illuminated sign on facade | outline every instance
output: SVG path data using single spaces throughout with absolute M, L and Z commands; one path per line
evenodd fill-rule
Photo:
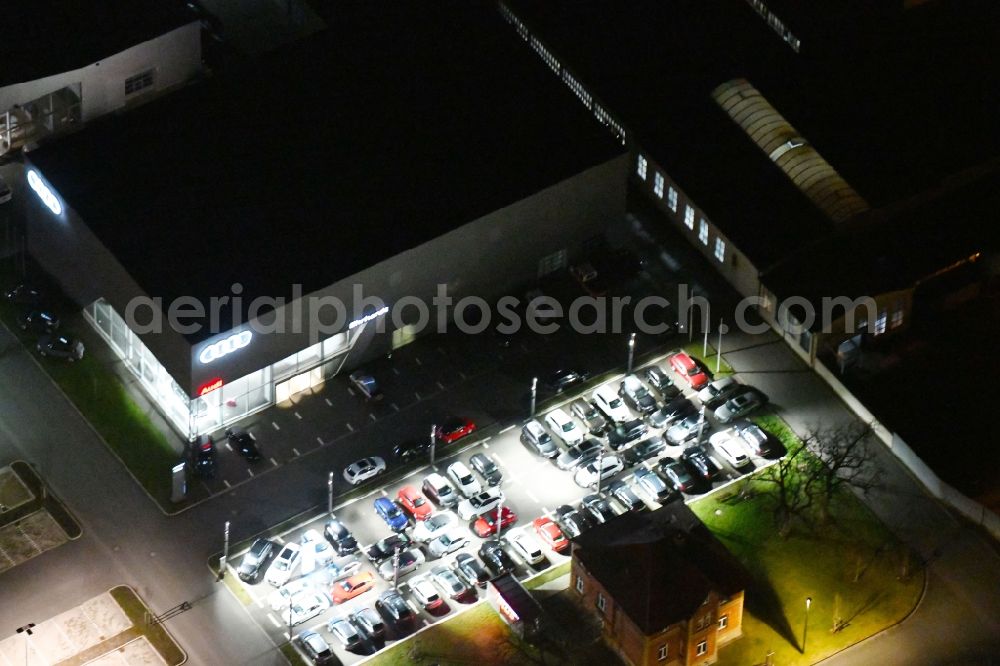
M 201 363 L 206 364 L 210 363 L 226 355 L 248 346 L 252 338 L 252 331 L 247 330 L 232 335 L 224 339 L 207 346 L 200 352 L 198 358 Z
M 222 378 L 216 378 L 207 383 L 200 387 L 198 391 L 198 395 L 201 396 L 205 395 L 217 389 L 222 387 L 224 382 Z
M 351 322 L 348 326 L 349 329 L 353 329 L 357 327 L 365 324 L 389 312 L 389 308 L 385 306 L 356 320 Z
M 29 169 L 27 176 L 27 181 L 31 189 L 36 193 L 39 198 L 50 210 L 55 215 L 60 215 L 62 212 L 62 207 L 58 198 L 44 182 L 35 170 Z

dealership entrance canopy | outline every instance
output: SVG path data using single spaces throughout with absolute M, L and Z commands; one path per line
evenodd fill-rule
M 415 309 L 389 310 L 414 297 L 428 303 L 442 284 L 455 299 L 467 294 L 491 297 L 536 278 L 543 267 L 556 267 L 623 217 L 626 171 L 622 145 L 563 87 L 553 83 L 543 64 L 521 45 L 494 11 L 480 6 L 397 3 L 378 5 L 348 2 L 338 5 L 338 21 L 330 30 L 181 90 L 27 153 L 25 176 L 36 195 L 28 230 L 29 250 L 78 305 L 180 433 L 188 437 L 214 430 L 390 350 L 414 332 Z

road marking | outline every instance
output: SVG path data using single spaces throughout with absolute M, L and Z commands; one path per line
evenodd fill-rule
M 373 413 L 369 413 L 369 416 L 373 422 L 377 422 L 377 420 L 374 414 Z
M 252 478 L 254 477 L 254 473 L 252 469 L 248 468 L 247 470 L 250 477 Z
M 482 444 L 483 448 L 485 449 L 489 449 L 489 444 L 484 441 Z
M 333 404 L 329 398 L 324 398 L 324 400 L 328 406 L 333 406 Z
M 322 438 L 317 436 L 316 439 L 320 446 L 323 446 L 324 444 Z
M 282 628 L 283 625 L 279 623 L 276 617 L 271 613 L 267 613 L 267 617 L 276 628 Z
M 391 403 L 392 408 L 397 412 L 401 411 L 400 410 L 396 403 Z
M 281 536 L 279 535 L 272 538 L 274 540 L 281 544 L 285 544 L 285 539 Z
M 228 482 L 228 480 L 223 479 L 223 483 L 224 483 L 227 489 L 232 487 L 231 486 L 230 482 Z
M 507 432 L 515 428 L 517 426 L 515 425 L 511 425 L 504 428 L 499 431 L 499 435 Z
M 302 455 L 301 454 L 298 450 L 298 449 L 293 447 L 293 452 L 297 458 L 298 457 Z
M 225 444 L 226 447 L 231 453 L 233 450 L 231 446 L 228 441 Z
M 253 432 L 247 431 L 248 434 L 253 441 L 256 441 L 256 438 Z
M 538 503 L 539 501 L 537 497 L 532 493 L 528 490 L 526 488 L 525 492 L 526 496 L 533 502 Z
M 297 411 L 293 413 L 296 417 L 297 418 L 301 420 L 302 418 L 302 417 Z
M 278 464 L 274 458 L 272 457 L 271 456 L 270 460 L 273 466 L 278 466 Z
M 347 392 L 352 396 L 356 395 L 355 394 L 353 390 L 349 387 L 347 387 Z
M 419 401 L 421 400 L 420 394 L 419 393 L 415 391 L 416 400 Z
M 419 357 L 414 357 L 415 359 L 415 361 L 418 366 L 422 366 L 422 363 Z
M 354 431 L 354 429 L 350 422 L 345 422 L 345 424 L 348 430 L 353 433 Z
M 438 347 L 436 348 L 439 353 L 443 355 L 446 355 L 446 353 L 444 349 L 440 347 Z
M 280 427 L 276 422 L 272 421 L 272 426 L 273 426 L 275 430 L 280 430 Z
M 436 385 L 438 386 L 440 390 L 445 390 L 445 388 L 443 384 L 439 381 L 436 381 Z
M 398 376 L 400 373 L 398 369 L 399 368 L 393 367 L 392 369 L 394 373 L 394 374 Z
M 458 371 L 458 373 L 463 381 L 467 379 L 467 377 L 464 372 L 460 371 Z
M 554 514 L 546 507 L 542 505 L 542 513 L 546 516 L 550 518 L 553 518 Z
M 499 455 L 499 454 L 494 453 L 492 457 L 493 457 L 496 462 L 500 465 L 506 467 L 506 463 L 503 460 Z

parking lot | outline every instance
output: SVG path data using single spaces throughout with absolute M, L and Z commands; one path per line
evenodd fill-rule
M 525 442 L 520 426 L 508 426 L 480 440 L 475 434 L 454 444 L 438 446 L 434 470 L 425 460 L 401 479 L 383 485 L 374 480 L 369 492 L 333 509 L 335 516 L 352 532 L 360 547 L 358 554 L 333 558 L 333 564 L 348 574 L 372 573 L 375 584 L 368 590 L 340 604 L 332 604 L 330 594 L 339 576 L 320 566 L 308 574 L 295 570 L 289 583 L 296 588 L 318 592 L 323 599 L 317 611 L 292 629 L 293 637 L 305 630 L 317 631 L 344 663 L 351 663 L 483 597 L 484 591 L 474 588 L 459 599 L 451 599 L 442 586 L 435 586 L 445 603 L 429 612 L 413 593 L 413 581 L 441 565 L 452 567 L 457 553 L 468 553 L 479 559 L 478 551 L 485 540 L 466 527 L 474 521 L 460 519 L 458 523 L 469 542 L 458 551 L 439 558 L 431 557 L 427 543 L 416 544 L 426 561 L 398 578 L 398 589 L 417 619 L 411 626 L 395 626 L 389 621 L 384 639 L 366 640 L 349 650 L 327 629 L 331 621 L 346 618 L 362 608 L 373 608 L 378 597 L 393 585 L 377 573 L 377 564 L 365 555 L 371 545 L 393 533 L 372 506 L 377 498 L 396 499 L 399 489 L 409 485 L 420 491 L 425 477 L 435 470 L 443 474 L 456 459 L 468 464 L 472 454 L 483 453 L 496 464 L 504 477 L 498 487 L 503 493 L 503 506 L 517 514 L 516 522 L 502 530 L 503 537 L 522 529 L 536 537 L 531 521 L 544 515 L 565 527 L 567 521 L 559 515 L 568 505 L 587 515 L 595 515 L 580 506 L 583 497 L 597 493 L 596 483 L 587 488 L 577 484 L 578 469 L 560 469 L 553 460 L 539 455 Z M 625 458 L 638 442 L 661 436 L 686 414 L 698 424 L 690 438 L 680 442 L 665 441 L 651 458 L 612 466 L 612 475 L 600 481 L 601 494 L 616 515 L 627 511 L 627 506 L 608 492 L 614 482 L 621 481 L 638 496 L 642 509 L 656 509 L 658 503 L 698 497 L 765 465 L 784 453 L 772 436 L 769 450 L 763 457 L 735 439 L 748 459 L 737 468 L 732 465 L 732 444 L 722 444 L 732 427 L 718 423 L 710 408 L 702 411 L 695 391 L 670 366 L 665 353 L 635 369 L 638 377 L 652 363 L 663 369 L 691 405 L 656 427 L 650 427 L 614 452 L 606 435 L 595 438 L 602 444 L 600 455 L 585 456 L 583 465 Z M 278 645 L 288 637 L 288 597 L 282 597 L 262 578 L 284 543 L 299 543 L 304 532 L 311 529 L 322 535 L 328 516 L 324 513 L 272 538 L 275 544 L 254 583 L 241 583 L 252 600 L 250 613 Z M 504 547 L 516 566 L 515 573 L 521 579 L 565 561 L 566 557 L 543 545 L 544 561 L 531 565 L 504 540 Z M 537 415 L 539 423 L 546 423 L 545 416 L 560 407 L 571 416 L 570 403 L 580 397 L 591 400 L 599 386 L 591 384 L 569 389 Z M 697 465 L 681 461 L 686 448 L 701 441 L 710 463 L 717 470 L 709 480 L 700 475 Z M 657 498 L 648 487 L 635 482 L 639 470 L 650 470 L 668 489 Z M 690 483 L 678 485 L 659 465 L 677 459 L 680 469 L 688 473 Z M 234 578 L 245 549 L 229 556 L 229 574 Z M 623 377 L 620 373 L 603 382 L 616 396 Z M 546 426 L 561 455 L 570 447 Z M 662 407 L 664 395 L 640 380 L 642 385 Z M 644 420 L 634 407 L 622 406 L 630 420 Z M 390 454 L 380 452 L 393 472 L 400 467 Z M 588 428 L 578 417 L 569 417 L 584 434 Z M 412 537 L 416 523 L 411 519 L 403 531 Z M 479 411 L 455 411 L 474 420 Z M 730 449 L 729 460 L 721 450 L 728 445 Z M 428 422 L 424 421 L 418 431 L 428 430 Z M 476 475 L 485 489 L 485 478 Z M 338 473 L 338 484 L 345 483 Z

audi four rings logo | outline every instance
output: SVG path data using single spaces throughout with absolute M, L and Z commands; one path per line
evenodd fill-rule
M 252 331 L 242 331 L 205 347 L 200 353 L 198 357 L 201 363 L 206 364 L 210 363 L 228 354 L 248 346 L 252 338 Z

